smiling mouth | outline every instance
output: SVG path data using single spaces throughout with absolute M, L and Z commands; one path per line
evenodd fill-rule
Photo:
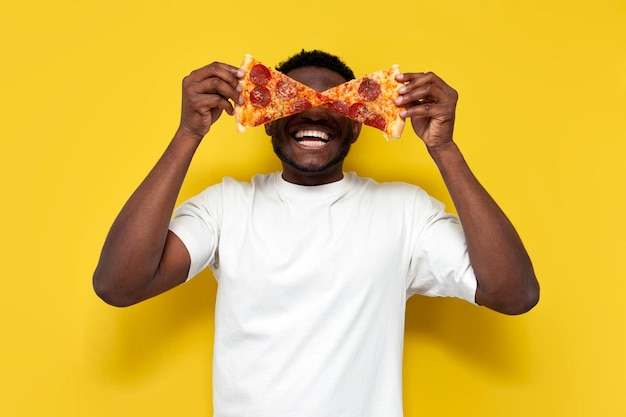
M 294 137 L 295 139 L 301 146 L 309 148 L 317 148 L 325 146 L 331 139 L 330 135 L 324 131 L 312 129 L 308 129 L 306 130 L 300 130 L 295 132 Z

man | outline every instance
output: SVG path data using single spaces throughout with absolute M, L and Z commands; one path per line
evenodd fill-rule
M 170 221 L 179 190 L 197 146 L 223 112 L 233 115 L 232 102 L 241 102 L 238 67 L 216 62 L 190 73 L 184 80 L 181 122 L 175 136 L 157 164 L 126 204 L 112 226 L 94 276 L 95 291 L 108 303 L 122 307 L 133 304 L 173 288 L 209 266 L 219 282 L 216 311 L 214 361 L 214 416 L 317 416 L 374 417 L 402 415 L 401 376 L 405 302 L 410 295 L 455 296 L 506 314 L 522 314 L 538 303 L 539 289 L 529 257 L 512 225 L 470 171 L 452 137 L 457 93 L 433 73 L 407 73 L 400 75 L 399 105 L 439 168 L 461 220 L 442 211 L 442 206 L 418 187 L 400 183 L 381 183 L 342 172 L 343 161 L 359 134 L 362 125 L 320 106 L 268 124 L 264 127 L 283 166 L 282 173 L 255 176 L 249 184 L 227 179 L 182 204 Z M 333 55 L 317 51 L 301 52 L 276 68 L 320 92 L 354 78 L 352 71 Z

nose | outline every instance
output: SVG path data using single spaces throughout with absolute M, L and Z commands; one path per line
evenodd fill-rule
M 330 117 L 329 110 L 323 107 L 319 106 L 317 107 L 313 107 L 306 110 L 300 113 L 300 117 L 304 119 L 309 119 L 307 120 L 315 121 L 328 120 Z

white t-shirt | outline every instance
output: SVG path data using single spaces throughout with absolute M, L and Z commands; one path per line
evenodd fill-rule
M 418 187 L 402 183 L 379 183 L 348 172 L 341 181 L 319 186 L 301 186 L 285 182 L 279 173 L 254 176 L 250 184 L 227 179 L 185 202 L 176 211 L 170 228 L 184 242 L 191 256 L 189 279 L 209 265 L 218 282 L 215 322 L 213 376 L 215 417 L 402 417 L 402 358 L 406 299 L 416 293 L 431 296 L 454 296 L 474 303 L 476 280 L 469 262 L 464 236 L 457 218 L 444 212 L 443 206 Z

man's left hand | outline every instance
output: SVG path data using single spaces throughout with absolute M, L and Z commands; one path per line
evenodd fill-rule
M 395 102 L 404 108 L 400 116 L 410 119 L 415 132 L 425 143 L 429 150 L 433 150 L 451 143 L 453 135 L 456 105 L 458 98 L 457 92 L 431 71 L 427 73 L 405 73 L 397 76 L 396 80 L 406 84 L 399 89 L 400 96 Z

